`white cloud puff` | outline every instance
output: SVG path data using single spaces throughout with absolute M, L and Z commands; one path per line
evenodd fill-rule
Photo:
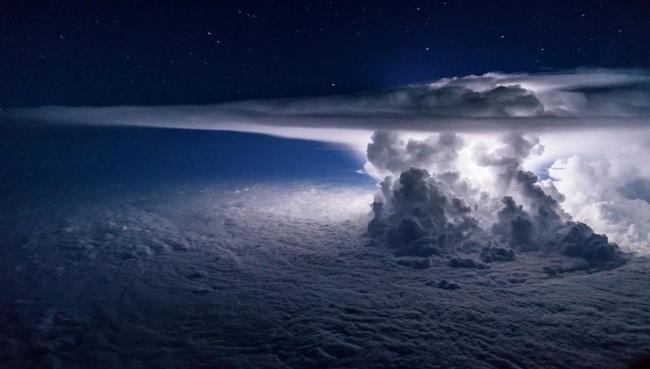
M 606 233 L 610 238 L 629 249 L 646 254 L 650 251 L 650 204 L 639 192 L 643 190 L 642 184 L 647 182 L 642 171 L 638 171 L 638 161 L 628 158 L 589 158 L 575 155 L 568 158 L 560 159 L 554 162 L 549 171 L 555 186 L 565 196 L 561 206 L 576 219 L 589 223 L 595 230 Z

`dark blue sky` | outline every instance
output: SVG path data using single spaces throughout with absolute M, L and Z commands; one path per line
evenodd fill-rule
M 446 76 L 491 71 L 529 71 L 586 66 L 609 67 L 650 67 L 650 1 L 370 1 L 260 1 L 126 2 L 0 2 L 0 107 L 44 105 L 190 104 L 254 98 L 330 94 L 382 88 Z
M 321 183 L 342 183 L 353 185 L 371 186 L 375 181 L 354 171 L 363 166 L 363 160 L 343 147 L 313 141 L 291 140 L 255 134 L 211 131 L 164 129 L 83 127 L 0 127 L 0 190 L 0 204 L 22 206 L 24 201 L 42 197 L 53 197 L 57 194 L 99 189 L 114 191 L 124 185 L 131 189 L 139 187 L 149 188 L 160 184 L 207 183 L 244 183 L 270 181 L 313 181 Z

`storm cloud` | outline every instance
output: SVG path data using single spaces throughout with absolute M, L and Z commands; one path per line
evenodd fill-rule
M 531 229 L 554 229 L 572 219 L 585 223 L 627 248 L 637 251 L 649 249 L 650 231 L 646 225 L 650 207 L 639 184 L 649 179 L 650 175 L 635 158 L 650 155 L 647 127 L 650 120 L 650 71 L 629 69 L 580 69 L 537 73 L 490 73 L 448 78 L 379 91 L 333 96 L 256 100 L 191 106 L 38 107 L 7 109 L 0 112 L 0 124 L 68 124 L 155 127 L 255 132 L 279 136 L 347 144 L 368 160 L 362 170 L 388 187 L 400 185 L 399 176 L 413 168 L 426 170 L 449 203 L 459 202 L 460 206 L 481 207 L 471 215 L 484 229 L 490 229 L 499 211 L 508 209 L 503 199 L 510 196 L 516 207 L 522 206 L 527 216 L 516 218 L 524 224 L 526 219 L 535 224 Z M 393 182 L 383 181 L 390 176 Z
M 482 146 L 477 147 L 475 157 L 479 166 L 489 167 L 494 172 L 495 192 L 486 192 L 461 173 L 453 171 L 458 149 L 462 149 L 462 140 L 454 135 L 441 134 L 420 140 L 405 140 L 398 135 L 377 132 L 368 146 L 368 164 L 393 172 L 383 180 L 373 206 L 373 217 L 368 226 L 369 235 L 395 249 L 396 256 L 446 257 L 452 267 L 485 269 L 485 265 L 468 256 L 479 258 L 487 262 L 515 260 L 515 252 L 543 251 L 586 260 L 590 266 L 603 267 L 619 265 L 624 259 L 618 245 L 610 242 L 606 236 L 595 232 L 586 224 L 572 221 L 570 215 L 563 211 L 558 200 L 546 193 L 537 176 L 521 166 L 529 155 L 542 150 L 539 139 L 512 133 L 501 138 L 501 144 L 489 150 Z M 442 168 L 429 154 L 421 161 L 409 148 L 417 147 L 416 153 L 421 152 L 423 146 L 428 146 L 427 153 L 446 153 L 439 159 L 447 164 Z

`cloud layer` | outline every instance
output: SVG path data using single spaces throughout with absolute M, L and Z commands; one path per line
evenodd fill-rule
M 447 263 L 422 262 L 422 257 L 394 257 L 388 248 L 368 246 L 364 234 L 367 206 L 355 207 L 356 198 L 369 196 L 370 189 L 332 187 L 286 182 L 274 184 L 198 185 L 163 186 L 141 192 L 124 187 L 86 201 L 75 192 L 0 217 L 3 240 L 1 295 L 8 303 L 0 304 L 1 368 L 75 368 L 86 362 L 98 367 L 187 367 L 189 358 L 199 366 L 235 368 L 430 368 L 433 360 L 443 368 L 622 368 L 626 362 L 647 351 L 650 291 L 647 278 L 650 268 L 647 259 L 632 259 L 627 265 L 602 273 L 568 272 L 567 260 L 580 260 L 553 254 L 519 252 L 515 255 L 495 247 L 483 249 L 479 258 L 460 254 Z M 400 198 L 417 200 L 419 192 L 403 189 Z
M 266 133 L 301 138 L 318 138 L 337 142 L 337 133 L 317 134 L 312 129 L 376 130 L 383 129 L 430 131 L 448 130 L 459 131 L 489 131 L 510 129 L 545 130 L 603 127 L 645 127 L 650 116 L 650 74 L 643 70 L 622 70 L 589 69 L 563 72 L 505 74 L 493 73 L 441 79 L 430 83 L 412 85 L 381 91 L 338 96 L 247 101 L 211 105 L 189 106 L 47 107 L 11 109 L 2 113 L 3 121 L 18 119 L 47 122 L 101 125 L 120 125 L 177 128 L 227 130 Z M 338 138 L 346 144 L 348 138 Z

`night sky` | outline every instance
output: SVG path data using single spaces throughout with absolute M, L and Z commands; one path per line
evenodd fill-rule
M 549 68 L 602 67 L 650 67 L 650 48 L 646 45 L 650 31 L 650 3 L 643 1 L 447 1 L 332 1 L 300 2 L 289 1 L 149 2 L 45 2 L 0 2 L 0 108 L 43 105 L 116 105 L 199 104 L 256 98 L 334 94 L 385 88 L 448 76 L 493 71 L 541 71 Z

